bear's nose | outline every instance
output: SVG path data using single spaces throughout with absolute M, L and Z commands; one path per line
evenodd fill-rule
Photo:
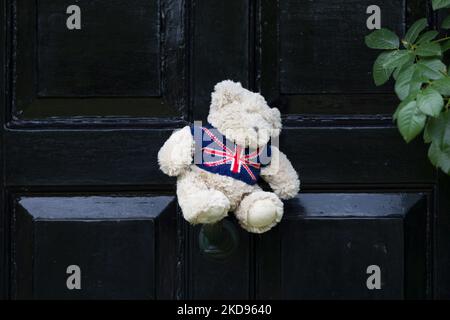
M 253 128 L 257 133 L 259 130 L 260 129 L 256 126 L 254 126 Z

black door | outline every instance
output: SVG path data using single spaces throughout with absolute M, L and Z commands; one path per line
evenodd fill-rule
M 2 212 L 0 224 L 0 290 L 5 299 L 85 298 L 194 299 L 206 298 L 335 299 L 450 298 L 450 225 L 449 180 L 428 163 L 425 146 L 419 141 L 405 145 L 390 118 L 397 103 L 391 85 L 375 88 L 370 72 L 375 53 L 365 48 L 363 39 L 367 32 L 367 7 L 377 4 L 381 9 L 382 25 L 400 32 L 428 10 L 426 1 L 307 0 L 124 0 L 40 0 L 34 1 L 2 0 L 0 9 L 2 144 Z M 175 180 L 158 171 L 157 152 L 172 131 L 196 120 L 206 120 L 213 84 L 224 79 L 239 81 L 246 87 L 262 93 L 271 104 L 282 110 L 284 127 L 280 144 L 299 172 L 302 183 L 302 193 L 286 203 L 283 223 L 264 235 L 252 235 L 240 229 L 232 218 L 214 230 L 188 226 L 182 218 L 175 198 Z M 201 241 L 219 233 L 224 244 L 219 254 L 206 251 Z

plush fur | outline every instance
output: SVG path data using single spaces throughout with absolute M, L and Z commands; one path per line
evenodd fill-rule
M 297 173 L 288 159 L 277 147 L 272 145 L 272 159 L 270 165 L 261 169 L 261 176 L 272 188 L 273 192 L 265 192 L 257 185 L 250 185 L 227 176 L 211 173 L 201 169 L 193 164 L 193 155 L 195 144 L 190 128 L 187 126 L 173 133 L 160 150 L 158 154 L 158 160 L 161 170 L 169 176 L 177 176 L 177 191 L 178 201 L 186 220 L 193 224 L 204 223 L 214 223 L 226 217 L 229 211 L 233 211 L 242 227 L 251 232 L 262 233 L 269 230 L 279 222 L 283 215 L 283 204 L 280 199 L 287 199 L 295 197 L 299 190 L 300 182 Z M 255 148 L 265 146 L 270 139 L 278 137 L 282 129 L 280 113 L 278 109 L 269 107 L 261 95 L 245 89 L 238 83 L 226 79 L 215 86 L 212 96 L 208 121 L 212 125 L 222 134 L 240 146 Z

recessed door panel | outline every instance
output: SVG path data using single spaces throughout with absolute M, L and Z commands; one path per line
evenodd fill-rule
M 98 196 L 92 195 L 66 196 L 21 196 L 15 199 L 13 235 L 13 297 L 20 299 L 138 299 L 173 298 L 175 293 L 175 258 L 176 214 L 174 198 L 170 196 Z
M 38 95 L 44 97 L 58 96 L 62 97 L 75 96 L 158 96 L 160 92 L 160 20 L 159 1 L 138 0 L 126 1 L 79 1 L 75 4 L 71 1 L 63 1 L 39 0 L 37 9 L 38 15 Z

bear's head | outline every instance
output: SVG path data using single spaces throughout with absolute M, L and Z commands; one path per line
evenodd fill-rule
M 280 111 L 276 108 L 270 108 L 262 95 L 252 92 L 242 87 L 240 83 L 229 80 L 225 80 L 216 85 L 212 94 L 212 98 L 208 118 L 208 122 L 229 139 L 241 146 L 248 147 L 255 149 L 263 146 L 269 142 L 270 138 L 278 137 L 282 128 Z

